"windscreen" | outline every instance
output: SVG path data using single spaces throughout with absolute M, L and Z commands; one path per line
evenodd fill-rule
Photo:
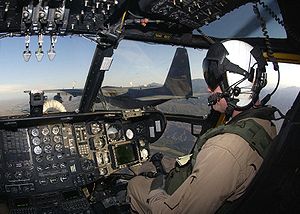
M 78 37 L 59 37 L 57 43 L 54 48 L 55 54 L 55 58 L 51 61 L 48 56 L 48 52 L 50 48 L 50 37 L 44 37 L 43 42 L 42 51 L 43 57 L 39 59 L 35 56 L 38 52 L 38 37 L 31 36 L 29 50 L 31 55 L 27 63 L 24 58 L 24 54 L 26 50 L 25 45 L 25 37 L 4 38 L 0 40 L 0 63 L 1 67 L 0 90 L 0 116 L 9 115 L 29 114 L 30 110 L 30 91 L 45 91 L 44 94 L 45 101 L 48 100 L 48 113 L 62 111 L 62 107 L 71 112 L 78 108 L 81 97 L 75 97 L 60 90 L 62 89 L 83 88 L 92 58 L 94 52 L 95 44 Z

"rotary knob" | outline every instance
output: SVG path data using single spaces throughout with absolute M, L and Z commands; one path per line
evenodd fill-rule
M 36 146 L 36 148 L 35 146 L 33 151 L 36 155 L 40 155 L 42 152 L 42 148 L 40 146 Z
M 35 137 L 37 137 L 39 134 L 39 130 L 36 128 L 35 128 L 31 130 L 31 135 Z
M 50 145 L 46 145 L 44 148 L 45 153 L 51 153 L 52 149 L 52 146 Z
M 39 137 L 35 137 L 32 139 L 32 143 L 37 146 L 38 145 L 40 145 L 41 141 Z
M 22 177 L 22 172 L 21 171 L 17 171 L 17 173 L 16 171 L 14 175 L 16 179 L 21 179 Z
M 55 145 L 55 150 L 58 152 L 62 152 L 63 145 L 59 143 Z
M 57 135 L 53 137 L 53 141 L 56 143 L 58 143 L 62 142 L 62 140 L 61 136 Z
M 50 130 L 46 127 L 45 126 L 42 130 L 42 134 L 45 136 L 49 134 L 50 132 Z
M 43 142 L 47 144 L 47 143 L 51 143 L 49 142 L 51 141 L 49 136 L 46 136 L 43 138 Z
M 58 126 L 54 126 L 52 129 L 52 133 L 55 135 L 57 135 L 58 134 L 60 130 Z

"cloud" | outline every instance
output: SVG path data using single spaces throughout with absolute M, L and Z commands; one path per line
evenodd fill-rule
M 0 93 L 15 93 L 22 92 L 22 94 L 25 89 L 25 85 L 21 84 L 1 84 L 0 87 Z
M 300 70 L 300 65 L 296 64 L 280 63 L 279 62 L 280 78 L 280 86 L 286 87 L 293 86 L 300 87 L 300 75 L 299 68 Z M 276 85 L 276 84 L 278 80 L 278 75 L 277 71 L 275 71 L 274 72 L 272 63 L 268 63 L 267 71 L 268 75 L 268 84 L 271 85 Z

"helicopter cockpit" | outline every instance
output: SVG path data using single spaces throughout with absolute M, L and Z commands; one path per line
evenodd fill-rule
M 265 58 L 275 65 L 279 62 L 300 64 L 299 29 L 293 21 L 294 8 L 282 1 L 251 1 L 247 0 L 233 1 L 141 0 L 137 1 L 115 0 L 0 0 L 0 40 L 15 38 L 22 40 L 23 50 L 20 58 L 30 65 L 34 59 L 41 64 L 46 54 L 51 62 L 57 60 L 59 42 L 70 36 L 87 40 L 91 43 L 66 51 L 80 53 L 85 51 L 87 47 L 94 48 L 94 55 L 86 56 L 59 62 L 68 77 L 76 74 L 64 68 L 66 64 L 75 64 L 74 68 L 79 65 L 78 59 L 83 57 L 89 67 L 81 77 L 82 88 L 76 86 L 66 88 L 40 83 L 38 89 L 24 87 L 22 93 L 26 98 L 25 106 L 19 107 L 19 113 L 0 110 L 0 201 L 7 205 L 6 212 L 14 214 L 30 213 L 34 214 L 75 213 L 130 213 L 130 207 L 126 195 L 126 185 L 128 180 L 137 175 L 133 168 L 151 160 L 157 170 L 161 170 L 161 158 L 158 162 L 150 158 L 160 149 L 157 145 L 163 141 L 170 144 L 167 137 L 161 139 L 168 131 L 167 125 L 175 126 L 173 122 L 183 122 L 189 125 L 181 129 L 188 132 L 192 141 L 208 129 L 224 122 L 224 116 L 208 108 L 206 104 L 207 96 L 206 86 L 203 80 L 194 81 L 197 64 L 188 62 L 192 57 L 198 61 L 200 56 L 191 54 L 199 49 L 203 58 L 205 52 L 214 41 L 236 38 L 261 48 Z M 145 59 L 137 54 L 125 57 L 126 52 L 122 53 L 119 49 L 132 49 L 137 52 L 132 45 L 133 41 L 155 44 L 152 58 L 162 53 L 159 45 L 172 46 L 167 63 L 174 53 L 171 65 L 166 64 L 166 78 L 158 84 L 149 77 L 150 82 L 134 86 L 130 74 L 121 71 L 122 67 L 131 66 L 124 63 L 118 63 L 113 57 L 115 53 L 134 61 L 139 57 Z M 244 28 L 225 31 L 224 24 L 220 32 L 218 21 L 225 19 L 229 23 L 233 22 L 229 14 L 235 11 L 249 11 L 249 7 L 254 11 L 251 18 L 246 21 Z M 107 86 L 118 75 L 130 84 L 121 87 Z M 272 26 L 266 25 L 270 19 L 279 23 L 280 31 L 272 32 Z M 186 100 L 195 106 L 189 110 L 195 114 L 186 115 Z M 183 105 L 180 112 L 174 112 L 173 104 Z M 49 50 L 44 54 L 45 38 L 49 39 Z M 37 50 L 32 52 L 31 41 L 37 40 Z M 60 75 L 56 72 L 54 82 L 66 76 Z M 145 69 L 145 64 L 138 68 L 144 71 L 143 75 L 152 68 Z M 257 26 L 262 36 L 256 37 Z M 286 24 L 281 20 L 279 7 Z M 274 78 L 275 92 L 278 80 Z M 9 72 L 1 69 L 2 76 Z M 273 75 L 274 69 L 267 74 Z M 201 113 L 195 113 L 201 107 Z M 266 12 L 268 19 L 263 19 Z M 265 11 L 260 13 L 259 7 Z M 273 38 L 273 33 L 279 35 Z M 31 78 L 39 82 L 38 78 Z

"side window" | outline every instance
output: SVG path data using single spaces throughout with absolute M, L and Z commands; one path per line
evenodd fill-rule
M 272 105 L 276 107 L 285 115 L 291 107 L 300 90 L 300 76 L 299 72 L 300 68 L 300 65 L 295 64 L 283 63 L 279 63 L 280 73 L 280 79 L 278 88 L 271 98 L 268 104 Z M 268 83 L 266 87 L 262 91 L 261 95 L 261 99 L 267 94 L 271 93 L 275 88 L 278 81 L 278 73 L 273 70 L 273 65 L 269 61 L 267 69 L 268 79 Z M 278 132 L 282 124 L 283 120 L 278 121 L 274 121 L 277 127 Z

